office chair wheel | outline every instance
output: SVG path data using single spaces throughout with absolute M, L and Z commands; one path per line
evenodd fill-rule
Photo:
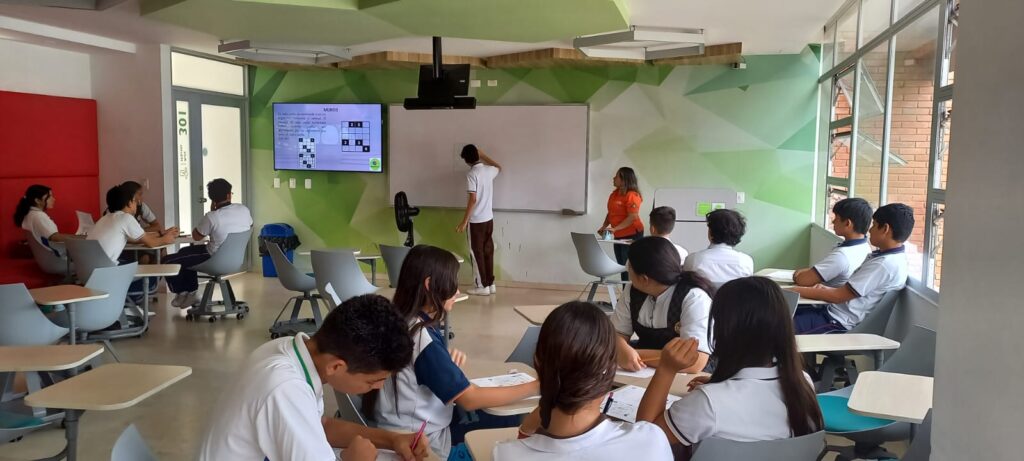
M 239 313 L 236 315 L 236 319 L 240 320 L 244 319 L 245 315 L 244 313 Z
M 244 312 L 245 313 L 249 313 L 250 311 L 248 305 L 244 305 L 243 304 L 242 309 Z
M 187 321 L 192 321 L 193 319 L 191 314 L 186 314 L 185 319 Z
M 272 338 L 270 339 L 276 339 L 280 337 L 280 335 L 276 333 L 271 333 L 270 337 Z
M 210 324 L 216 322 L 217 318 L 216 316 L 210 316 L 208 320 Z

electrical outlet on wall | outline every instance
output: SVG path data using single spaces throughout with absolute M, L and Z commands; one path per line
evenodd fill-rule
M 296 188 L 296 179 L 294 178 L 289 178 L 288 183 L 289 181 L 289 188 L 294 189 Z
M 737 192 L 737 197 L 736 202 L 737 204 L 741 204 L 745 203 L 745 193 L 743 192 Z
M 274 179 L 273 177 L 273 186 L 275 189 L 280 188 L 281 184 L 280 178 L 275 177 Z
M 487 86 L 490 87 L 494 87 L 498 86 L 498 80 L 487 80 Z
M 311 178 L 306 178 L 304 181 L 304 185 L 305 189 L 311 189 L 312 185 L 312 181 Z
M 471 79 L 470 82 L 470 87 L 474 88 L 478 88 L 481 87 L 481 81 L 477 79 Z

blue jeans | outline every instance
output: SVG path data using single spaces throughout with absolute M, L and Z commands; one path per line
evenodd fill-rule
M 821 334 L 846 332 L 846 328 L 828 314 L 827 308 L 823 306 L 819 307 L 807 306 L 802 306 L 797 309 L 793 319 L 796 334 Z
M 198 287 L 198 276 L 196 272 L 190 268 L 207 260 L 211 257 L 205 245 L 194 245 L 183 248 L 175 254 L 169 255 L 161 260 L 165 264 L 181 264 L 181 269 L 178 275 L 167 277 L 166 278 L 170 293 L 185 293 L 197 291 Z

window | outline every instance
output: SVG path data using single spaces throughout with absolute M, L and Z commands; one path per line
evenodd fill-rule
M 862 197 L 876 207 L 890 203 L 905 203 L 915 210 L 916 226 L 906 244 L 911 277 L 919 287 L 936 294 L 941 285 L 942 248 L 949 142 L 952 125 L 952 102 L 959 0 L 854 0 L 824 30 L 826 43 L 831 30 L 835 31 L 835 57 L 829 70 L 823 57 L 822 90 L 830 89 L 829 104 L 821 104 L 823 142 L 819 147 L 827 150 L 827 162 L 818 171 L 824 182 L 822 204 L 829 206 L 846 197 Z M 823 226 L 830 228 L 828 208 L 820 214 Z
M 182 87 L 241 96 L 245 96 L 245 75 L 243 66 L 178 52 L 171 52 L 171 61 L 172 86 Z

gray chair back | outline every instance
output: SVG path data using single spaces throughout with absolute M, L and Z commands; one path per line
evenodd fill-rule
M 316 287 L 316 283 L 314 278 L 298 270 L 288 259 L 278 244 L 268 241 L 266 245 L 269 252 L 280 282 L 287 290 L 306 293 L 313 291 Z
M 111 457 L 111 461 L 156 461 L 155 457 L 152 453 L 134 424 L 127 426 L 117 440 L 112 450 Z
M 403 246 L 393 246 L 381 244 L 379 246 L 381 254 L 385 264 L 389 281 L 389 286 L 393 288 L 397 287 L 399 276 L 403 262 L 411 248 Z
M 360 408 L 362 403 L 361 396 L 339 392 L 335 389 L 335 394 L 338 410 L 337 416 L 339 419 L 366 427 L 376 426 L 364 416 Z
M 242 232 L 229 234 L 213 255 L 206 261 L 191 268 L 196 271 L 215 276 L 221 276 L 236 273 L 241 271 L 245 262 L 245 254 L 251 235 L 252 229 Z
M 783 289 L 782 292 L 790 312 L 792 318 L 794 316 L 798 307 L 800 297 L 799 293 L 789 290 Z
M 626 271 L 625 266 L 619 264 L 609 257 L 601 247 L 597 240 L 596 235 L 587 233 L 571 233 L 572 240 L 577 252 L 578 259 L 581 269 L 587 274 L 601 278 L 619 274 Z
M 133 280 L 138 267 L 138 262 L 124 265 L 94 269 L 91 276 L 84 286 L 92 289 L 107 292 L 110 296 L 100 299 L 76 303 L 76 327 L 79 331 L 90 332 L 98 331 L 107 328 L 119 319 L 124 308 L 129 286 Z
M 914 437 L 907 451 L 901 461 L 928 461 L 930 457 L 932 416 L 932 410 L 929 410 L 925 418 L 922 422 L 916 429 Z
M 79 239 L 70 239 L 65 242 L 67 249 L 68 255 L 75 264 L 76 275 L 80 281 L 88 281 L 94 269 L 105 267 L 112 267 L 118 264 L 111 260 L 97 240 Z
M 39 241 L 33 233 L 29 231 L 24 232 L 34 259 L 41 270 L 48 274 L 57 275 L 66 275 L 68 268 L 68 263 L 66 259 L 58 254 L 55 250 L 44 245 Z
M 879 371 L 934 377 L 936 342 L 936 331 L 918 325 L 914 325 L 900 343 L 900 346 L 892 356 L 879 367 Z
M 334 307 L 352 297 L 365 294 L 375 293 L 379 288 L 369 283 L 358 264 L 354 254 L 351 250 L 312 250 L 311 259 L 318 292 Z
M 523 363 L 532 366 L 534 365 L 534 357 L 539 337 L 541 326 L 529 326 L 523 335 L 513 351 L 506 360 L 506 363 Z
M 880 335 L 884 335 L 887 326 L 899 296 L 900 290 L 894 290 L 886 293 L 871 310 L 861 322 L 848 331 L 848 333 L 862 333 Z
M 46 317 L 35 303 L 26 286 L 21 283 L 14 284 L 0 285 L 0 297 L 3 301 L 2 318 L 0 322 L 0 346 L 38 346 L 55 344 L 68 333 L 68 329 L 56 325 Z
M 820 431 L 815 433 L 793 438 L 752 442 L 740 442 L 719 438 L 711 438 L 703 441 L 695 448 L 691 461 L 721 461 L 744 460 L 773 461 L 814 461 L 818 459 L 825 447 L 825 431 Z

